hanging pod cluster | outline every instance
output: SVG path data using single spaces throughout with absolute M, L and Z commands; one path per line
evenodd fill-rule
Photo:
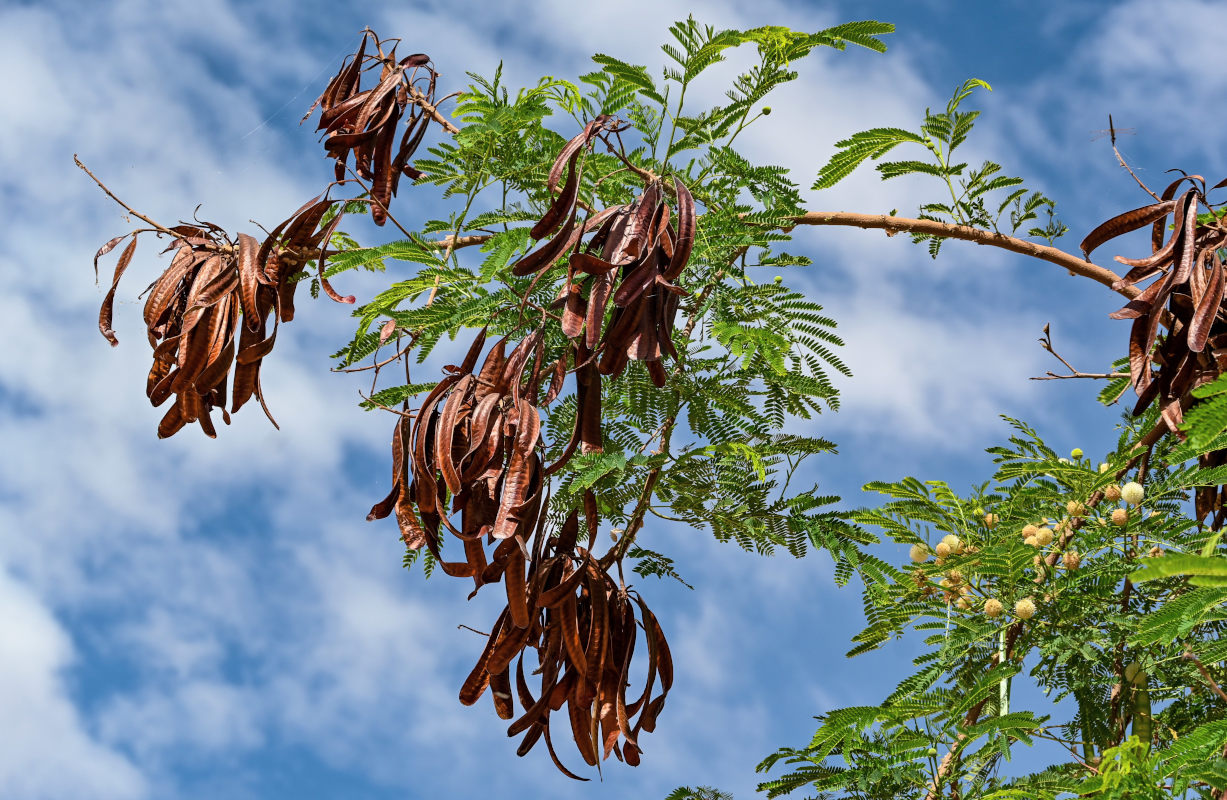
M 277 324 L 293 319 L 296 276 L 307 262 L 316 261 L 320 288 L 335 301 L 353 304 L 354 298 L 336 294 L 324 275 L 327 245 L 343 214 L 336 204 L 366 203 L 376 224 L 383 225 L 388 217 L 387 208 L 403 174 L 414 180 L 421 175 L 408 164 L 433 120 L 453 133 L 457 130 L 433 108 L 437 75 L 425 53 L 397 59 L 395 45 L 387 54 L 379 37 L 367 29 L 355 54 L 348 58 L 303 119 L 319 107 L 326 154 L 335 161 L 335 184 L 344 184 L 351 152 L 357 177 L 370 181 L 369 197 L 334 201 L 325 193 L 308 202 L 260 242 L 245 233 L 231 239 L 220 227 L 206 222 L 142 229 L 110 240 L 95 254 L 94 263 L 126 238 L 132 239 L 122 252 L 99 316 L 99 328 L 113 346 L 118 343 L 111 326 L 117 284 L 131 262 L 140 233 L 173 236 L 169 249 L 176 251 L 170 266 L 150 288 L 144 317 L 154 357 L 145 392 L 156 408 L 174 395 L 175 401 L 159 424 L 158 436 L 168 437 L 196 421 L 210 438 L 216 435 L 210 411 L 221 408 L 223 422 L 254 395 L 275 426 L 263 396 L 259 378 L 260 363 L 274 348 Z M 361 89 L 363 73 L 379 68 L 379 80 L 373 88 Z M 226 412 L 226 385 L 233 366 L 234 376 L 231 412 Z M 373 41 L 377 55 L 366 55 L 367 41 Z M 406 123 L 396 142 L 402 118 Z
M 324 144 L 328 157 L 335 159 L 335 181 L 344 181 L 350 154 L 354 155 L 354 171 L 361 178 L 370 182 L 371 218 L 379 226 L 386 222 L 388 205 L 396 193 L 402 174 L 415 181 L 421 174 L 408 163 L 424 138 L 434 110 L 437 73 L 429 67 L 430 56 L 419 53 L 397 60 L 395 44 L 386 55 L 383 44 L 373 32 L 367 29 L 355 54 L 345 60 L 340 70 L 304 116 L 305 121 L 318 106 L 322 113 L 316 130 L 324 130 Z M 373 88 L 361 89 L 363 72 L 379 69 L 379 78 Z M 398 143 L 397 131 L 407 110 L 409 115 Z M 377 55 L 366 55 L 367 40 L 374 42 Z
M 547 271 L 564 262 L 567 280 L 555 303 L 561 332 L 571 341 L 555 359 L 545 357 L 545 327 L 537 327 L 514 347 L 505 337 L 485 351 L 486 330 L 479 332 L 460 365 L 452 365 L 413 415 L 402 413 L 393 436 L 393 485 L 389 494 L 372 508 L 368 520 L 395 515 L 408 548 L 427 548 L 446 575 L 472 578 L 476 588 L 503 581 L 507 602 L 459 696 L 464 704 L 474 704 L 489 688 L 498 716 L 513 721 L 507 733 L 523 737 L 517 752 L 524 756 L 542 737 L 558 769 L 578 779 L 560 760 L 551 737 L 550 714 L 566 706 L 569 734 L 586 764 L 596 766 L 611 754 L 633 766 L 640 761 L 639 733 L 653 730 L 673 680 L 672 660 L 663 631 L 645 602 L 610 573 L 624 553 L 618 544 L 600 559 L 590 553 L 599 529 L 598 502 L 591 489 L 582 495 L 588 547 L 579 545 L 580 515 L 572 511 L 555 533 L 548 530 L 549 478 L 576 454 L 602 451 L 601 379 L 619 376 L 631 359 L 643 361 L 658 386 L 666 382 L 663 356 L 678 357 L 672 341 L 681 288 L 676 283 L 691 256 L 696 222 L 694 199 L 679 181 L 672 185 L 676 214 L 662 182 L 650 175 L 642 192 L 631 202 L 579 217 L 583 152 L 602 136 L 620 130 L 617 120 L 602 116 L 595 119 L 559 153 L 546 184 L 554 199 L 530 236 L 546 242 L 511 267 L 516 276 L 534 276 L 525 298 Z M 563 392 L 568 374 L 575 375 L 576 421 L 573 434 L 554 464 L 544 464 L 540 412 Z M 642 689 L 628 701 L 633 655 L 642 630 L 647 652 Z M 446 561 L 440 545 L 445 530 L 461 541 L 465 560 Z M 525 673 L 525 652 L 537 654 Z
M 1135 259 L 1118 256 L 1114 259 L 1132 269 L 1112 287 L 1117 290 L 1154 278 L 1153 282 L 1110 317 L 1133 320 L 1129 340 L 1130 379 L 1139 398 L 1132 412 L 1137 415 L 1157 402 L 1166 428 L 1176 433 L 1192 400 L 1192 390 L 1215 379 L 1227 369 L 1227 314 L 1223 307 L 1225 279 L 1224 262 L 1219 250 L 1227 244 L 1227 230 L 1215 213 L 1199 220 L 1198 208 L 1206 202 L 1205 180 L 1199 175 L 1186 175 L 1170 184 L 1155 203 L 1115 216 L 1094 229 L 1080 245 L 1086 256 L 1103 243 L 1134 230 L 1151 226 L 1151 255 Z M 1217 525 L 1222 523 L 1227 492 L 1219 486 L 1202 487 L 1196 495 L 1196 511 L 1199 518 L 1215 512 Z M 1227 465 L 1227 449 L 1201 456 L 1202 467 Z M 1176 192 L 1186 183 L 1189 187 L 1177 197 Z M 1211 189 L 1227 186 L 1225 180 Z
M 99 329 L 113 346 L 119 342 L 112 328 L 114 298 L 120 279 L 131 262 L 141 232 L 168 233 L 175 237 L 167 249 L 175 251 L 170 265 L 149 288 L 143 315 L 154 360 L 147 379 L 146 394 L 155 408 L 172 396 L 176 398 L 158 426 L 158 437 L 168 437 L 195 421 L 211 439 L 217 435 L 210 412 L 220 408 L 224 422 L 254 395 L 275 426 L 261 390 L 259 370 L 263 359 L 273 350 L 278 322 L 290 322 L 294 313 L 295 276 L 308 261 L 317 261 L 321 286 L 337 302 L 352 303 L 355 298 L 338 296 L 324 277 L 326 245 L 342 216 L 340 212 L 321 228 L 324 215 L 337 201 L 316 197 L 280 224 L 261 242 L 246 233 L 230 239 L 220 227 L 208 222 L 185 223 L 166 230 L 144 229 L 111 239 L 95 254 L 94 263 L 125 239 L 130 239 L 119 258 L 99 315 Z M 234 375 L 230 413 L 225 410 L 227 384 L 233 367 Z

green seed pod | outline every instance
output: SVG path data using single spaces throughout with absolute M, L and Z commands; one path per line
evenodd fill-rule
M 1145 672 L 1140 672 L 1140 682 L 1135 683 L 1133 694 L 1133 711 L 1132 732 L 1150 749 L 1153 738 L 1153 721 L 1149 691 Z

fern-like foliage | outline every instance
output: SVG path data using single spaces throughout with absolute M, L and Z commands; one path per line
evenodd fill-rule
M 971 78 L 958 87 L 942 112 L 927 110 L 918 131 L 889 127 L 858 132 L 836 143 L 838 151 L 819 172 L 812 188 L 821 189 L 832 187 L 867 160 L 877 161 L 900 145 L 909 144 L 919 145 L 927 149 L 927 158 L 880 162 L 876 168 L 884 180 L 907 175 L 928 175 L 942 182 L 950 200 L 922 204 L 918 218 L 952 223 L 1016 235 L 1020 232 L 1052 243 L 1069 229 L 1054 216 L 1055 202 L 1040 192 L 1023 188 L 1023 179 L 1002 174 L 1000 165 L 987 160 L 977 169 L 954 159 L 954 151 L 966 141 L 980 112 L 959 110 L 962 102 L 978 88 L 992 91 L 988 83 Z M 927 241 L 930 255 L 936 258 L 944 238 L 916 233 L 912 238 L 918 242 Z

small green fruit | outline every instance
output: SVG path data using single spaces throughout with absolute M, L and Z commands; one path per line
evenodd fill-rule
M 926 750 L 926 755 L 930 757 L 935 757 L 938 752 L 936 748 L 931 747 Z
M 1080 459 L 1083 455 L 1083 451 L 1079 448 L 1074 448 L 1070 454 L 1071 458 L 1076 459 Z
M 772 111 L 772 107 L 768 106 L 763 107 L 761 112 L 763 116 L 771 115 Z

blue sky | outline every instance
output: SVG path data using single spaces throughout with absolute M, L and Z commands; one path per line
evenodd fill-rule
M 299 118 L 366 24 L 434 56 L 446 87 L 460 87 L 466 70 L 489 74 L 501 58 L 512 83 L 582 73 L 597 50 L 657 69 L 668 23 L 697 8 L 676 0 L 635 0 L 590 6 L 554 0 L 502 4 L 465 0 L 450 3 L 16 2 L 0 2 L 0 63 L 7 80 L 0 137 L 0 271 L 8 280 L 0 301 L 0 443 L 0 795 L 9 798 L 201 798 L 662 797 L 676 785 L 706 783 L 752 797 L 755 763 L 778 747 L 806 742 L 822 710 L 877 701 L 902 673 L 910 643 L 849 661 L 841 657 L 860 620 L 859 594 L 834 588 L 825 556 L 759 558 L 690 531 L 653 531 L 694 587 L 642 585 L 669 634 L 681 676 L 638 770 L 611 763 L 604 781 L 579 786 L 556 774 L 542 750 L 520 760 L 487 704 L 465 709 L 454 699 L 481 641 L 456 625 L 487 626 L 494 598 L 465 602 L 461 587 L 403 572 L 395 526 L 363 523 L 366 508 L 386 490 L 388 421 L 355 407 L 360 383 L 327 372 L 327 357 L 351 332 L 349 315 L 330 303 L 304 304 L 263 377 L 281 432 L 250 411 L 210 442 L 191 430 L 162 443 L 141 391 L 148 360 L 134 295 L 159 271 L 146 242 L 122 290 L 115 321 L 122 345 L 111 351 L 94 327 L 102 291 L 90 282 L 89 258 L 100 242 L 127 229 L 118 212 L 71 164 L 74 151 L 137 209 L 163 220 L 200 213 L 234 230 L 281 219 L 331 173 Z M 997 161 L 1054 197 L 1070 229 L 1067 251 L 1099 220 L 1145 201 L 1095 132 L 1114 114 L 1127 156 L 1155 184 L 1170 166 L 1221 178 L 1224 74 L 1217 66 L 1227 9 L 1208 2 L 760 2 L 715 1 L 698 9 L 702 22 L 741 27 L 780 23 L 808 31 L 867 16 L 898 24 L 886 54 L 820 52 L 801 65 L 802 79 L 771 100 L 775 114 L 743 138 L 749 157 L 788 165 L 806 187 L 842 135 L 876 125 L 910 126 L 968 76 L 994 84 L 968 155 Z M 848 341 L 842 410 L 813 425 L 842 451 L 814 463 L 812 479 L 856 505 L 865 481 L 914 475 L 968 486 L 990 472 L 984 449 L 1007 436 L 1000 412 L 1033 421 L 1059 450 L 1080 446 L 1093 456 L 1109 446 L 1116 412 L 1095 407 L 1091 386 L 1026 380 L 1055 366 L 1034 342 L 1047 321 L 1064 356 L 1085 369 L 1100 369 L 1125 346 L 1125 324 L 1108 321 L 1114 295 L 1051 266 L 952 242 L 936 264 L 903 237 L 828 228 L 799 233 L 796 247 L 816 263 L 785 278 L 821 299 Z M 868 169 L 828 193 L 808 193 L 812 208 L 909 213 L 933 194 L 922 181 L 881 184 Z M 341 291 L 369 297 L 379 280 L 348 277 Z M 402 205 L 432 202 L 429 190 L 402 190 Z

